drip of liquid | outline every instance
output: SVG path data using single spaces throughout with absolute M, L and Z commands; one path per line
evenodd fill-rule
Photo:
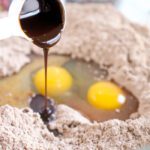
M 64 25 L 64 9 L 62 3 L 61 4 L 60 0 L 31 0 L 26 0 L 26 2 L 25 2 L 20 15 L 20 23 L 23 30 L 26 35 L 33 40 L 33 43 L 42 48 L 43 48 L 44 55 L 45 73 L 45 109 L 46 111 L 48 106 L 47 89 L 47 70 L 48 54 L 49 48 L 53 46 L 59 41 L 61 37 L 61 33 L 63 29 Z M 44 111 L 45 113 L 47 112 L 45 111 Z

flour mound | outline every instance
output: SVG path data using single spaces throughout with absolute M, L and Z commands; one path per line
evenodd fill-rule
M 48 130 L 41 120 L 39 115 L 34 113 L 29 109 L 26 109 L 22 110 L 6 105 L 8 106 L 4 106 L 0 107 L 0 149 L 4 150 L 8 149 L 9 150 L 14 150 L 12 149 L 19 150 L 25 149 L 28 150 L 46 150 L 48 146 L 49 148 L 53 146 L 54 149 L 63 148 L 63 143 L 61 143 L 58 139 L 54 137 L 53 133 L 49 132 Z
M 56 111 L 56 118 L 53 122 L 49 123 L 48 128 L 44 124 L 40 118 L 39 114 L 34 113 L 28 108 L 20 109 L 6 105 L 1 107 L 0 108 L 0 149 L 5 150 L 5 149 L 12 150 L 24 150 L 22 149 L 31 150 L 77 150 L 77 149 L 84 150 L 93 150 L 97 149 L 104 150 L 136 150 L 141 147 L 145 145 L 150 144 L 150 118 L 142 117 L 138 119 L 132 120 L 127 120 L 126 122 L 117 120 L 112 120 L 102 123 L 92 123 L 76 111 L 64 105 L 58 105 Z

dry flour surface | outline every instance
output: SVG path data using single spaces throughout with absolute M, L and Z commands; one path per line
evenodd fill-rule
M 150 43 L 150 31 L 149 29 L 130 22 L 114 9 L 111 5 L 89 4 L 79 5 L 81 4 L 67 4 L 67 24 L 66 29 L 61 40 L 56 47 L 52 48 L 51 53 L 53 53 L 69 55 L 74 58 L 79 58 L 88 61 L 92 61 L 99 65 L 102 68 L 107 70 L 109 74 L 109 79 L 115 80 L 117 83 L 126 88 L 134 94 L 139 101 L 140 105 L 137 113 L 131 115 L 131 119 L 126 121 L 112 120 L 103 123 L 91 122 L 76 111 L 64 105 L 57 105 L 56 119 L 48 125 L 48 128 L 44 125 L 38 114 L 33 113 L 32 111 L 27 109 L 22 110 L 9 106 L 4 106 L 0 107 L 0 149 L 5 150 L 53 150 L 57 149 L 64 150 L 137 150 L 141 147 L 150 143 L 150 66 Z M 0 54 L 0 77 L 10 75 L 18 71 L 27 63 L 31 61 L 29 57 L 31 53 L 41 54 L 42 50 L 22 39 L 16 38 L 12 38 L 1 42 L 0 43 L 0 50 L 4 52 Z
M 92 123 L 76 111 L 64 105 L 58 105 L 56 113 L 56 120 L 50 123 L 47 128 L 41 120 L 39 115 L 34 113 L 29 109 L 25 109 L 21 110 L 7 105 L 0 107 L 0 149 L 3 150 L 80 150 L 136 150 L 142 146 L 150 143 L 150 119 L 143 117 L 133 120 L 127 120 L 126 122 L 117 120 L 112 120 L 102 123 Z

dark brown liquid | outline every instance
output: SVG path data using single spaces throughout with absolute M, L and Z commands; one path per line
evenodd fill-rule
M 59 40 L 61 37 L 61 33 L 63 29 L 64 25 L 64 10 L 62 5 L 59 0 L 26 0 L 26 1 L 22 9 L 22 11 L 20 15 L 20 23 L 23 30 L 26 35 L 33 40 L 33 43 L 42 48 L 43 48 L 44 55 L 45 77 L 45 109 L 46 109 L 48 105 L 47 94 L 47 70 L 48 54 L 49 48 L 56 44 Z
M 54 120 L 55 118 L 55 111 L 56 109 L 54 101 L 50 99 L 47 99 L 47 106 L 45 109 L 44 96 L 40 95 L 41 94 L 37 94 L 33 96 L 32 95 L 30 102 L 30 109 L 31 107 L 33 111 L 36 112 L 40 113 L 41 117 L 45 123 L 49 123 L 47 122 Z
M 45 49 L 47 48 L 43 49 L 44 55 L 44 60 L 45 74 L 45 100 L 46 98 L 45 103 L 45 107 L 46 109 L 48 105 L 47 102 L 48 104 L 47 95 L 47 69 L 48 57 L 48 53 L 49 49 Z
M 59 0 L 26 0 L 25 4 L 24 5 L 20 16 L 20 20 L 21 26 L 25 34 L 32 39 L 35 44 L 42 48 L 48 48 L 52 46 L 58 42 L 61 36 L 61 33 L 64 26 L 64 10 L 62 5 Z

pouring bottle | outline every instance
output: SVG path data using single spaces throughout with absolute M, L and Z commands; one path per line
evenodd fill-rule
M 37 2 L 38 3 L 46 3 L 46 1 L 50 2 L 47 0 L 17 0 L 13 0 L 9 8 L 8 15 L 9 16 L 0 19 L 0 40 L 8 38 L 13 36 L 17 36 L 22 37 L 30 41 L 33 41 L 32 37 L 28 36 L 23 30 L 20 22 L 20 18 L 22 17 L 21 11 L 22 12 L 24 8 L 30 10 L 31 5 L 35 6 Z M 63 1 L 59 0 L 53 0 L 54 1 L 59 1 L 60 5 L 61 5 L 63 21 L 65 23 L 65 12 L 64 5 Z M 53 42 L 55 43 L 58 37 L 59 36 L 57 36 L 52 39 L 50 39 L 51 45 Z M 64 24 L 63 22 L 61 30 L 60 32 L 63 31 L 64 27 Z M 36 12 L 31 12 L 34 13 L 39 13 L 35 11 Z M 30 13 L 30 12 L 27 14 L 28 16 Z M 38 9 L 37 10 L 38 12 Z

